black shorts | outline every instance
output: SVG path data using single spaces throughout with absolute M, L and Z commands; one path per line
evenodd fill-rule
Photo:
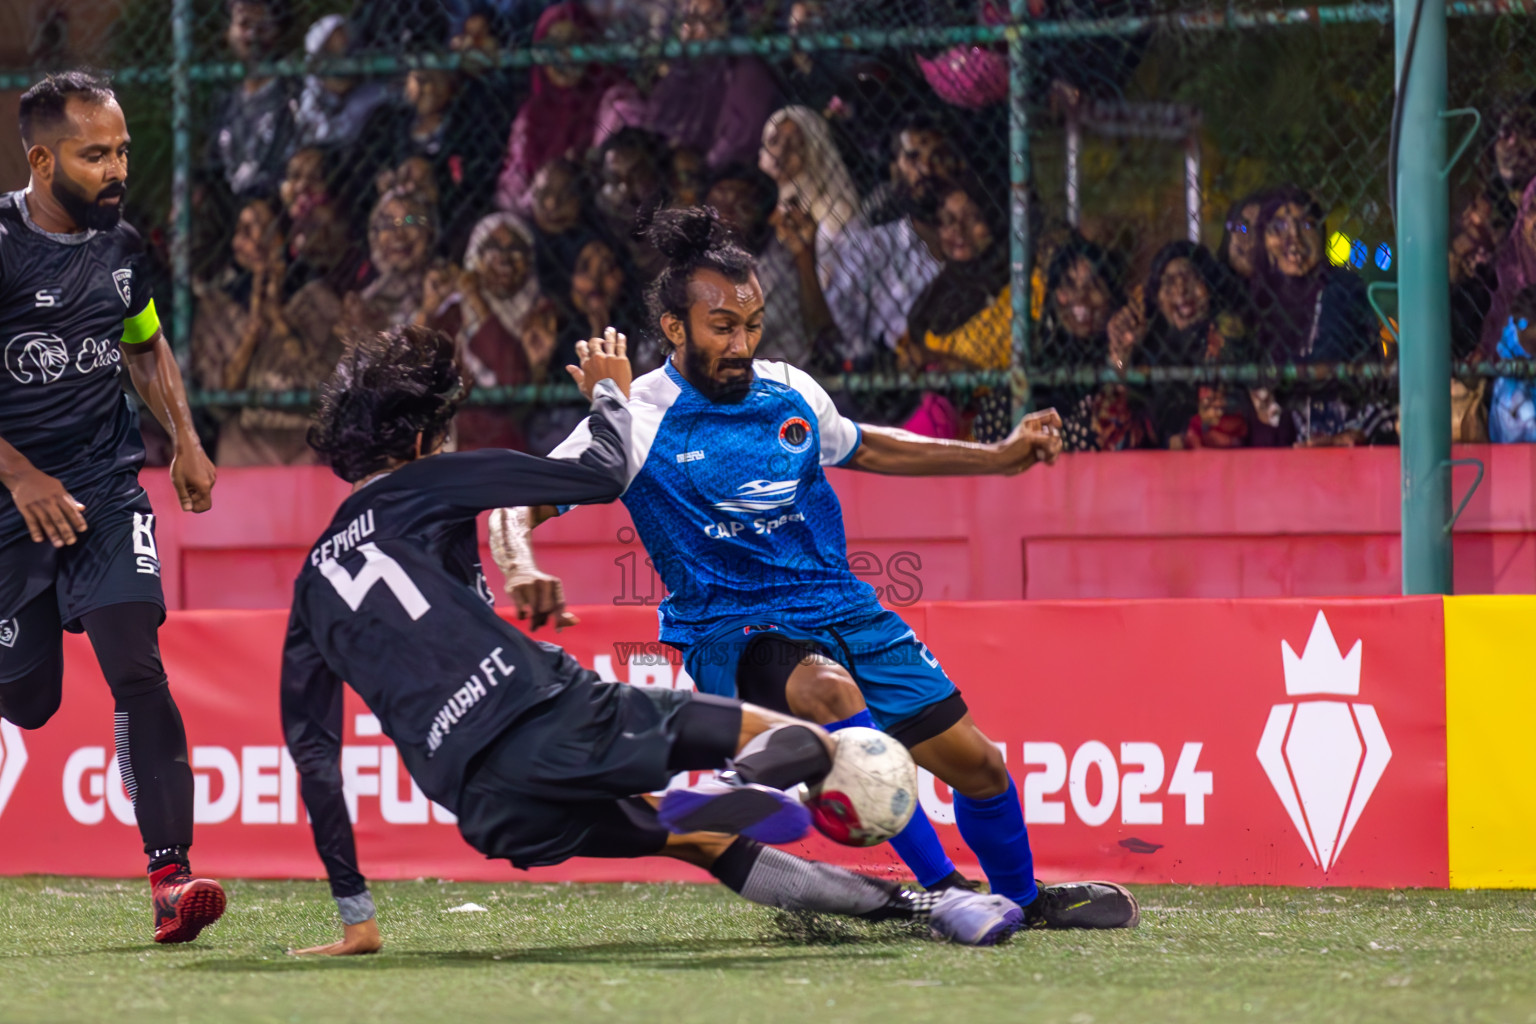
M 701 731 L 721 737 L 724 752 L 734 751 L 741 722 L 738 702 L 682 691 L 615 683 L 581 681 L 512 726 L 471 760 L 459 804 L 459 830 L 467 842 L 488 857 L 509 859 L 518 869 L 558 863 L 574 856 L 628 858 L 658 854 L 669 836 L 641 794 L 663 789 L 677 770 L 675 752 L 686 707 L 694 717 L 693 729 L 699 729 L 698 714 L 703 711 L 709 719 Z
M 61 629 L 80 633 L 82 616 L 97 609 L 118 604 L 144 602 L 165 608 L 155 530 L 155 518 L 147 495 L 142 490 L 136 498 L 123 507 L 94 516 L 87 510 L 89 528 L 71 545 L 56 549 L 47 541 L 38 543 L 25 536 L 0 548 L 0 683 L 25 675 L 45 651 L 58 647 Z

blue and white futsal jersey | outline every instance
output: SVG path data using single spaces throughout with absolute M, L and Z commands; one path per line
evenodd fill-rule
M 686 669 L 701 692 L 735 697 L 739 662 L 755 636 L 769 631 L 817 647 L 849 669 L 877 723 L 886 728 L 911 720 L 957 692 L 939 663 L 900 617 L 882 607 L 873 588 L 848 569 L 841 507 L 822 467 L 847 463 L 862 442 L 859 425 L 841 416 L 824 390 L 805 372 L 787 364 L 758 360 L 749 394 L 741 403 L 711 403 L 668 363 L 633 382 L 630 398 L 629 484 L 621 497 L 657 570 L 670 592 L 660 607 L 660 639 L 683 650 Z M 578 458 L 591 441 L 585 422 L 551 454 Z
M 739 403 L 713 403 L 687 382 L 669 362 L 633 382 L 629 405 L 632 424 L 628 487 L 622 497 L 641 539 L 670 594 L 660 605 L 660 640 L 682 646 L 695 643 L 726 622 L 744 618 L 806 627 L 865 619 L 882 611 L 873 588 L 849 571 L 840 503 L 821 467 L 846 463 L 861 443 L 860 427 L 838 413 L 826 392 L 805 372 L 788 364 L 758 360 L 749 395 Z M 551 455 L 577 458 L 591 440 L 585 421 Z

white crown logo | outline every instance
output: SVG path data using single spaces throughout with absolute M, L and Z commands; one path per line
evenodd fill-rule
M 1347 656 L 1342 656 L 1324 614 L 1320 610 L 1302 654 L 1299 658 L 1286 640 L 1280 641 L 1287 694 L 1293 696 L 1328 694 L 1354 696 L 1359 694 L 1362 647 L 1362 641 L 1357 640 Z
M 1327 873 L 1335 863 L 1391 758 L 1391 750 L 1373 705 L 1329 700 L 1309 700 L 1273 706 L 1256 754 L 1315 863 Z M 1359 694 L 1363 641 L 1357 640 L 1347 656 L 1342 656 L 1323 612 L 1319 612 L 1300 658 L 1286 640 L 1280 642 L 1287 694 L 1293 697 L 1324 695 L 1354 696 Z

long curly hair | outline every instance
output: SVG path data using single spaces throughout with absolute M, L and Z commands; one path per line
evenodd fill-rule
M 308 442 L 343 480 L 354 483 L 397 462 L 415 459 L 419 434 L 422 452 L 434 448 L 446 435 L 450 421 L 468 390 L 451 339 L 444 333 L 414 324 L 405 324 L 355 339 L 321 388 L 319 403 L 307 436 Z

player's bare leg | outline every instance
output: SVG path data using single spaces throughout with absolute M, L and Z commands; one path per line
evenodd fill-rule
M 784 698 L 792 714 L 823 726 L 833 732 L 849 727 L 876 727 L 859 687 L 843 665 L 820 654 L 808 654 L 793 668 L 784 684 Z M 889 840 L 890 844 L 926 889 L 933 890 L 955 887 L 978 889 L 978 885 L 959 872 L 947 854 L 926 814 L 917 813 L 899 835 Z

